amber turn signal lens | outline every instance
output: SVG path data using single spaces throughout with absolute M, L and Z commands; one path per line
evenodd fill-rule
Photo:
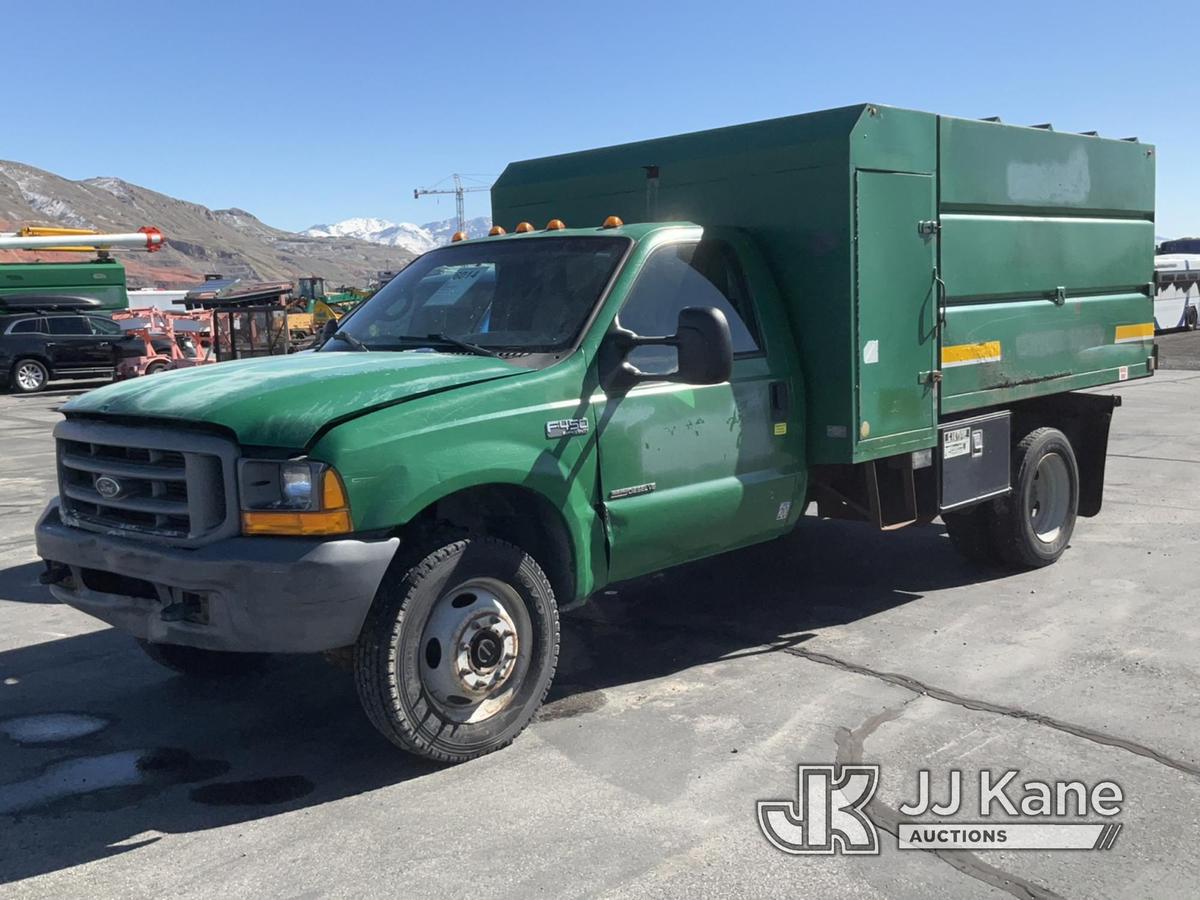
M 614 215 L 609 215 L 604 221 L 602 227 L 606 229 L 623 227 L 624 223 L 622 219 Z
M 453 234 L 451 241 L 456 242 L 462 241 L 467 239 L 467 234 L 463 231 L 458 231 Z
M 322 493 L 322 509 L 328 511 L 342 510 L 348 508 L 348 503 L 344 487 L 339 475 L 332 469 L 326 469 L 323 476 Z
M 530 222 L 524 221 L 518 224 L 515 229 L 515 233 L 527 233 L 535 230 L 533 225 Z
M 253 511 L 242 513 L 242 534 L 301 535 L 328 535 L 348 533 L 353 531 L 349 511 L 345 509 L 316 512 Z
M 559 219 L 553 219 L 548 222 L 545 230 L 561 230 L 566 228 L 565 223 Z
M 488 232 L 489 236 L 498 236 L 506 234 L 506 230 L 502 227 L 498 225 L 494 225 Z

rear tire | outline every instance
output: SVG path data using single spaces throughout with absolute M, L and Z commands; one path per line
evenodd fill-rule
M 1075 455 L 1067 437 L 1056 428 L 1042 427 L 1028 434 L 1014 447 L 1012 493 L 994 500 L 994 516 L 990 524 L 996 552 L 1002 560 L 1014 566 L 1025 568 L 1044 567 L 1058 560 L 1069 544 L 1077 517 L 1079 497 L 1079 474 Z
M 1196 329 L 1198 320 L 1200 317 L 1200 311 L 1194 306 L 1189 305 L 1185 313 L 1184 326 L 1185 330 L 1192 330 Z
M 30 358 L 16 360 L 11 370 L 9 380 L 10 388 L 14 393 L 29 394 L 39 392 L 45 388 L 50 376 L 49 371 L 45 365 L 38 360 Z
M 552 587 L 540 565 L 520 548 L 493 538 L 475 537 L 455 541 L 433 540 L 430 552 L 409 557 L 416 565 L 395 564 L 383 580 L 354 651 L 355 678 L 361 703 L 374 726 L 395 745 L 411 753 L 442 762 L 462 762 L 494 751 L 510 744 L 536 714 L 551 684 L 557 663 L 560 639 L 558 611 Z
M 180 674 L 198 678 L 211 678 L 234 677 L 257 671 L 264 666 L 268 654 L 234 652 L 210 650 L 181 645 L 155 643 L 139 640 L 140 648 L 155 662 Z

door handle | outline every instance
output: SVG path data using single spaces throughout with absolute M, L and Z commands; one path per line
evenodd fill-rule
M 937 268 L 935 267 L 933 274 L 935 284 L 937 316 L 937 322 L 938 326 L 944 327 L 946 323 L 946 307 L 947 291 L 945 282 L 941 277 Z

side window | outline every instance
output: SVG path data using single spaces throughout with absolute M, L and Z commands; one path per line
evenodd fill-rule
M 99 317 L 88 317 L 88 321 L 94 334 L 101 335 L 118 335 L 122 333 L 122 329 L 119 324 L 111 320 Z
M 92 333 L 85 317 L 79 316 L 62 316 L 58 317 L 51 317 L 46 320 L 48 325 L 50 334 L 59 335 L 88 335 Z
M 679 312 L 685 307 L 714 307 L 722 311 L 729 321 L 734 354 L 753 354 L 761 351 L 757 328 L 743 274 L 732 249 L 721 240 L 666 245 L 653 252 L 647 260 L 618 317 L 619 324 L 639 335 L 648 336 L 669 335 L 675 333 Z M 668 374 L 676 368 L 676 352 L 674 347 L 652 346 L 636 348 L 628 356 L 629 362 L 646 374 Z
M 45 321 L 41 319 L 25 319 L 14 323 L 9 330 L 10 334 L 25 333 L 45 333 Z

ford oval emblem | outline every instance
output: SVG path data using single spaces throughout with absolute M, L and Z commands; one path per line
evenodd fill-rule
M 100 475 L 95 479 L 94 484 L 95 489 L 103 498 L 110 499 L 114 498 L 121 493 L 122 487 L 118 481 L 110 476 L 104 475 Z

